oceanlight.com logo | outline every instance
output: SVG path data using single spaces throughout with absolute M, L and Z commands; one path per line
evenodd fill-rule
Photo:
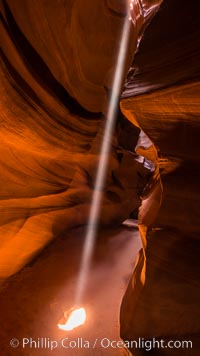
M 162 339 L 158 339 L 154 338 L 150 340 L 146 340 L 143 338 L 139 338 L 136 340 L 130 340 L 126 341 L 120 340 L 112 340 L 106 337 L 102 338 L 89 339 L 85 339 L 81 337 L 75 338 L 73 339 L 66 337 L 60 340 L 52 339 L 48 337 L 42 337 L 40 338 L 23 338 L 20 340 L 16 338 L 12 338 L 10 341 L 10 345 L 12 348 L 16 348 L 20 347 L 24 349 L 47 349 L 51 351 L 58 348 L 69 349 L 93 349 L 97 348 L 106 350 L 107 349 L 120 349 L 125 348 L 132 349 L 142 349 L 146 351 L 149 351 L 153 349 L 161 349 L 165 348 L 174 349 L 192 349 L 192 340 L 171 340 L 167 341 Z
M 154 338 L 150 340 L 147 340 L 143 338 L 138 338 L 137 340 L 125 341 L 124 342 L 125 347 L 132 349 L 142 349 L 146 351 L 150 351 L 153 349 L 161 349 L 165 348 L 174 349 L 192 349 L 192 341 L 190 340 L 169 340 L 167 341 L 162 339 L 158 339 Z

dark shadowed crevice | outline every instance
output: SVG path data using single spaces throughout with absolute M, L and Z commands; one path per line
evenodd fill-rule
M 180 0 L 168 0 L 163 2 L 160 9 L 149 25 L 141 41 L 139 49 L 134 59 L 132 68 L 130 70 L 122 97 L 125 98 L 153 92 L 160 89 L 168 88 L 173 86 L 198 82 L 200 75 L 200 65 L 198 57 L 200 49 L 199 45 L 200 31 L 200 19 L 199 15 L 200 7 L 200 2 L 188 2 Z
M 7 0 L 2 0 L 4 6 L 6 17 L 6 22 L 2 15 L 2 21 L 8 32 L 19 53 L 23 59 L 26 66 L 35 78 L 40 84 L 44 89 L 52 95 L 57 97 L 60 102 L 74 115 L 78 115 L 85 118 L 101 118 L 103 114 L 99 113 L 94 113 L 87 110 L 79 104 L 77 100 L 70 96 L 66 90 L 55 78 L 41 57 L 29 42 L 18 26 L 10 9 L 6 1 Z
M 0 51 L 0 55 L 4 64 L 12 79 L 8 78 L 9 81 L 12 86 L 20 95 L 25 101 L 28 105 L 30 105 L 32 109 L 37 110 L 33 103 L 34 103 L 39 107 L 43 109 L 49 116 L 53 118 L 54 122 L 55 122 L 61 126 L 66 129 L 66 128 L 70 129 L 71 132 L 77 132 L 82 134 L 83 132 L 80 130 L 76 129 L 65 120 L 64 123 L 62 119 L 59 119 L 59 116 L 53 115 L 53 114 L 43 103 L 35 92 L 15 69 L 10 62 L 1 49 Z M 92 138 L 96 136 L 96 133 L 93 133 L 87 132 L 87 136 L 91 137 Z

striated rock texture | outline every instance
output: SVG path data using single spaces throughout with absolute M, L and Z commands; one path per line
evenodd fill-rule
M 1 20 L 0 27 L 1 49 L 1 84 L 0 135 L 1 139 L 0 162 L 0 279 L 4 279 L 20 269 L 54 237 L 73 227 L 86 224 L 90 205 L 104 124 L 109 92 L 112 88 L 112 80 L 121 33 L 127 9 L 125 1 L 79 0 L 56 0 L 52 1 L 40 0 L 1 0 Z M 134 156 L 117 148 L 117 141 L 114 137 L 106 186 L 104 191 L 101 221 L 102 226 L 119 224 L 135 209 L 140 205 L 140 195 L 145 184 L 148 172 Z M 136 8 L 137 19 L 131 29 L 130 42 L 124 74 L 128 70 L 137 44 L 138 34 L 142 26 L 148 19 Z
M 99 0 L 94 1 L 88 0 L 58 0 L 52 1 L 38 0 L 34 1 L 28 0 L 1 0 L 3 17 L 3 51 L 9 61 L 25 80 L 25 76 L 16 63 L 17 57 L 16 53 L 11 57 L 11 49 L 17 52 L 32 75 L 31 88 L 34 89 L 33 79 L 37 79 L 45 89 L 54 93 L 66 106 L 67 98 L 67 93 L 86 109 L 93 112 L 100 112 L 107 106 L 107 91 L 111 89 L 117 54 L 119 47 L 122 27 L 127 11 L 125 1 L 121 0 L 114 1 L 108 0 L 103 1 Z M 127 59 L 127 70 L 130 64 L 137 41 L 137 29 L 133 27 Z M 30 80 L 26 77 L 26 81 L 30 86 Z M 142 15 L 138 14 L 140 19 Z
M 73 227 L 86 224 L 90 205 L 109 95 L 111 90 L 122 26 L 126 15 L 126 2 L 122 0 L 0 0 L 1 12 L 0 34 L 1 40 L 0 133 L 1 141 L 0 154 L 0 279 L 4 279 L 20 269 L 54 237 Z M 200 328 L 199 323 L 200 317 L 197 305 L 200 296 L 198 279 L 199 197 L 199 81 L 200 69 L 199 46 L 199 5 L 197 1 L 189 2 L 181 0 L 134 0 L 132 13 L 133 23 L 124 77 L 145 30 L 144 36 L 127 78 L 121 106 L 123 112 L 129 121 L 143 130 L 153 144 L 146 145 L 146 140 L 141 139 L 136 152 L 152 160 L 156 167 L 154 175 L 144 193 L 140 214 L 140 230 L 144 247 L 140 254 L 121 307 L 121 335 L 126 340 L 132 340 L 138 337 L 170 339 L 193 339 L 194 345 L 192 350 L 172 350 L 175 355 L 196 355 L 198 349 L 196 341 Z M 115 136 L 113 141 L 100 221 L 101 227 L 119 224 L 140 205 L 140 197 L 148 177 L 148 172 L 136 157 L 119 147 Z M 118 128 L 119 144 L 127 150 L 132 150 L 134 145 L 130 140 L 131 129 L 123 125 Z M 158 356 L 169 356 L 169 350 L 154 349 L 151 354 Z M 149 26 L 147 26 L 161 3 L 161 8 Z M 144 354 L 145 350 L 134 350 L 135 354 Z M 136 129 L 133 140 L 139 134 Z
M 162 339 L 166 342 L 170 340 L 190 340 L 194 343 L 192 349 L 173 348 L 156 348 L 150 352 L 140 349 L 132 349 L 133 355 L 142 355 L 147 353 L 158 356 L 178 355 L 197 355 L 199 351 L 200 315 L 198 306 L 200 298 L 199 274 L 200 270 L 199 261 L 200 250 L 199 243 L 200 202 L 199 198 L 200 164 L 199 146 L 200 124 L 200 31 L 199 14 L 200 8 L 198 2 L 170 1 L 164 1 L 159 11 L 147 29 L 138 52 L 133 63 L 132 74 L 129 78 L 121 103 L 122 112 L 132 123 L 141 128 L 154 144 L 146 148 L 141 146 L 137 148 L 138 152 L 155 162 L 156 168 L 154 175 L 144 196 L 139 215 L 139 226 L 144 248 L 140 253 L 133 274 L 122 303 L 121 310 L 121 336 L 126 340 L 133 340 L 141 337 L 145 340 Z

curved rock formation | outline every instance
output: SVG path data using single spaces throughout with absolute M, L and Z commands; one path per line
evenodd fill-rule
M 115 68 L 122 27 L 126 14 L 126 0 L 36 0 L 1 0 L 1 21 L 0 25 L 1 45 L 1 129 L 0 168 L 1 172 L 0 211 L 0 278 L 4 279 L 20 269 L 52 239 L 72 227 L 86 224 L 90 205 L 109 95 L 112 88 L 112 79 Z M 199 157 L 198 153 L 199 121 L 199 37 L 199 5 L 197 1 L 187 2 L 180 0 L 134 0 L 132 4 L 132 17 L 133 23 L 124 75 L 130 66 L 133 55 L 137 49 L 133 65 L 128 74 L 121 103 L 122 110 L 127 119 L 139 128 L 134 133 L 134 140 L 141 128 L 153 143 L 143 147 L 141 139 L 136 152 L 155 162 L 155 172 L 144 192 L 149 172 L 132 153 L 123 151 L 133 149 L 128 125 L 118 126 L 119 141 L 113 138 L 109 169 L 103 200 L 100 226 L 119 224 L 135 209 L 140 205 L 140 197 L 143 191 L 143 203 L 140 209 L 140 230 L 144 245 L 122 304 L 121 313 L 121 335 L 127 341 L 141 336 L 145 339 L 160 338 L 167 340 L 185 338 L 195 341 L 200 329 L 197 302 L 199 298 L 199 285 L 197 281 L 199 250 L 197 245 L 198 235 L 199 202 L 197 194 L 199 189 Z M 154 356 L 168 356 L 168 350 L 152 350 Z M 193 350 L 186 350 L 188 355 L 196 356 L 198 349 L 195 344 Z M 134 350 L 135 354 L 144 354 L 146 350 Z M 172 352 L 180 356 L 180 349 Z
M 21 0 L 20 4 L 14 0 L 1 0 L 1 7 L 1 115 L 1 148 L 0 167 L 1 171 L 0 234 L 0 278 L 3 279 L 19 270 L 55 236 L 72 227 L 86 224 L 89 210 L 100 146 L 102 139 L 106 108 L 121 34 L 121 30 L 126 14 L 125 1 L 80 0 L 72 1 Z M 104 191 L 101 224 L 121 223 L 132 211 L 140 205 L 140 193 L 146 181 L 147 170 L 130 154 L 116 151 L 116 137 L 113 141 L 113 146 L 106 186 Z M 126 70 L 130 65 L 137 42 L 137 35 L 143 15 L 138 12 L 138 20 L 132 28 L 126 66 Z M 128 165 L 132 167 L 131 171 L 127 170 Z
M 200 318 L 198 305 L 200 297 L 199 280 L 199 220 L 200 216 L 199 185 L 200 176 L 199 171 L 199 152 L 200 76 L 200 47 L 199 4 L 177 1 L 165 1 L 147 29 L 133 64 L 133 75 L 127 84 L 127 89 L 124 93 L 121 107 L 124 114 L 132 123 L 141 128 L 153 143 L 149 148 L 137 147 L 139 153 L 154 161 L 156 168 L 154 175 L 144 196 L 139 216 L 139 226 L 144 248 L 140 253 L 136 266 L 121 307 L 121 335 L 126 340 L 138 340 L 139 336 L 145 340 L 162 339 L 166 342 L 170 340 L 191 340 L 194 348 L 182 349 L 156 348 L 150 351 L 152 355 L 197 355 L 199 351 L 198 337 L 200 330 Z M 150 352 L 144 349 L 132 349 L 133 355 L 142 355 Z

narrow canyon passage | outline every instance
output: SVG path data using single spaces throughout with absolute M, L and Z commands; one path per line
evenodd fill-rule
M 200 282 L 199 244 L 200 196 L 200 152 L 199 147 L 200 123 L 200 1 L 168 0 L 0 0 L 0 143 L 0 356 L 65 355 L 105 355 L 198 356 L 200 347 Z M 87 313 L 87 323 L 68 333 L 58 329 L 57 323 L 64 323 L 63 316 L 75 303 L 80 270 L 86 271 L 87 279 L 83 303 Z M 90 268 L 82 269 L 82 255 L 87 228 L 93 231 L 98 226 L 98 234 Z M 130 342 L 139 339 L 152 343 L 164 341 L 164 347 L 138 348 Z M 94 209 L 98 221 L 89 220 L 94 195 L 101 196 L 101 204 L 95 199 Z M 105 181 L 96 185 L 98 167 L 105 167 Z M 107 130 L 109 107 L 114 107 L 111 116 L 113 130 Z M 137 227 L 123 224 L 124 220 L 133 218 L 137 220 Z M 126 350 L 116 346 L 117 340 L 122 347 L 124 341 L 129 342 Z M 104 138 L 108 145 L 105 151 L 101 149 Z M 123 52 L 122 60 L 117 60 Z M 189 343 L 184 347 L 184 339 Z

